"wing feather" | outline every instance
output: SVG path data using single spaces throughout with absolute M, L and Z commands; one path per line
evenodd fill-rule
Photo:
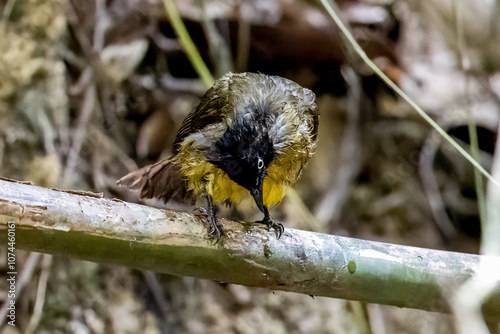
M 188 191 L 187 182 L 182 176 L 178 162 L 174 156 L 144 167 L 128 174 L 116 182 L 118 185 L 125 186 L 131 189 L 140 191 L 140 198 L 158 198 L 166 203 L 171 199 L 179 202 L 183 202 L 190 198 L 192 194 Z
M 183 140 L 190 135 L 203 129 L 210 125 L 222 122 L 227 116 L 231 109 L 231 104 L 229 100 L 229 88 L 232 78 L 236 74 L 230 73 L 217 80 L 214 84 L 205 94 L 202 98 L 198 106 L 191 111 L 181 125 L 176 136 L 174 143 L 174 152 L 177 153 Z

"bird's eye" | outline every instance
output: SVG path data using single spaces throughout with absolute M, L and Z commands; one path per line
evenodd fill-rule
M 258 162 L 257 165 L 258 169 L 262 169 L 264 166 L 264 162 L 262 158 L 258 158 Z

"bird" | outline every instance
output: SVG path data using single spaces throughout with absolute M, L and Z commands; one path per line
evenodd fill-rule
M 231 72 L 217 79 L 201 99 L 199 104 L 189 113 L 180 126 L 173 144 L 173 153 L 170 157 L 132 172 L 117 181 L 119 185 L 140 191 L 140 198 L 155 198 L 165 201 L 174 200 L 180 202 L 191 200 L 193 204 L 197 197 L 206 197 L 207 205 L 206 215 L 209 235 L 219 240 L 223 233 L 223 228 L 216 216 L 216 205 L 232 203 L 237 206 L 249 198 L 264 215 L 263 221 L 256 221 L 274 229 L 279 240 L 284 230 L 283 224 L 275 222 L 268 211 L 270 207 L 281 202 L 287 191 L 295 184 L 314 152 L 317 143 L 319 114 L 314 93 L 291 80 L 282 77 L 250 72 L 238 73 Z

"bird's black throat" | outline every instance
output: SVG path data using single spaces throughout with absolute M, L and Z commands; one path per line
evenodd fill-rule
M 261 185 L 266 175 L 267 169 L 275 157 L 276 153 L 268 130 L 273 118 L 271 114 L 264 109 L 253 106 L 247 107 L 248 112 L 241 117 L 233 120 L 231 125 L 225 132 L 222 137 L 211 146 L 207 153 L 207 160 L 225 172 L 233 181 L 249 190 L 253 189 L 260 184 Z M 259 167 L 259 159 L 263 160 L 263 166 Z

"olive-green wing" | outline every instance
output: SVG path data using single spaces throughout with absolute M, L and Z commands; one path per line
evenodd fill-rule
M 173 145 L 175 153 L 179 151 L 180 145 L 185 138 L 191 134 L 201 130 L 207 126 L 216 123 L 222 122 L 229 112 L 230 108 L 228 96 L 229 92 L 229 85 L 233 74 L 231 73 L 217 80 L 214 84 L 205 94 L 202 98 L 198 106 L 190 112 L 183 122 L 177 134 Z
M 318 138 L 319 120 L 319 114 L 318 109 L 315 103 L 314 104 L 309 110 L 309 113 L 311 117 L 312 123 L 311 131 L 312 139 L 313 142 L 316 143 Z
M 297 99 L 297 105 L 298 111 L 304 118 L 309 124 L 311 140 L 314 145 L 317 141 L 319 124 L 319 115 L 318 108 L 316 102 L 316 97 L 314 93 L 309 89 L 302 87 L 296 83 L 290 80 L 279 77 L 273 77 L 277 80 L 279 80 L 275 78 L 279 78 L 282 84 L 289 93 Z

